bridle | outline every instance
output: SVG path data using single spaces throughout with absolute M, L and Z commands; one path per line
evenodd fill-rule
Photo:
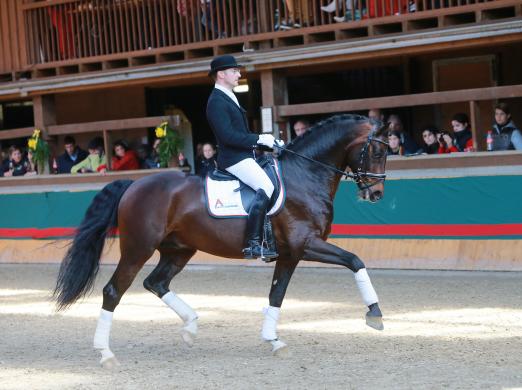
M 355 172 L 345 172 L 333 166 L 314 159 L 296 152 L 285 147 L 281 147 L 275 144 L 274 147 L 278 152 L 278 154 L 285 152 L 293 154 L 316 164 L 320 165 L 341 175 L 354 180 L 360 190 L 365 190 L 374 186 L 381 182 L 384 182 L 386 175 L 385 173 L 377 173 L 369 172 L 364 169 L 364 163 L 366 158 L 368 158 L 368 152 L 370 145 L 374 142 L 389 146 L 388 142 L 382 140 L 374 136 L 376 132 L 374 128 L 367 137 L 365 144 L 362 148 L 359 158 L 359 164 Z M 386 160 L 388 147 L 381 158 L 382 159 Z M 370 183 L 366 182 L 365 178 L 376 179 Z

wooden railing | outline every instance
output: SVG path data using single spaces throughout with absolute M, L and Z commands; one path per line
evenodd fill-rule
M 118 55 L 122 53 L 156 51 L 163 48 L 187 45 L 187 49 L 206 47 L 196 44 L 236 38 L 237 44 L 248 43 L 249 39 L 267 33 L 284 35 L 285 31 L 300 29 L 316 29 L 326 25 L 341 25 L 345 22 L 361 22 L 398 15 L 436 11 L 494 2 L 499 0 L 260 0 L 68 0 L 27 1 L 22 8 L 24 12 L 27 65 L 65 62 L 77 59 Z M 166 60 L 186 58 L 174 56 Z

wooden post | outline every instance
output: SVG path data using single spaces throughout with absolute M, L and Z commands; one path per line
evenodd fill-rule
M 479 150 L 479 146 L 482 150 L 483 148 L 482 142 L 478 143 L 479 135 L 483 134 L 482 130 L 483 129 L 479 128 L 480 124 L 480 117 L 479 106 L 476 101 L 469 101 L 470 115 L 470 124 L 472 132 L 473 148 L 477 151 Z M 484 137 L 480 138 L 481 139 Z
M 55 155 L 57 145 L 55 141 L 49 137 L 47 127 L 56 124 L 56 114 L 54 96 L 52 95 L 45 95 L 41 96 L 37 96 L 33 98 L 33 106 L 34 122 L 35 128 L 41 129 L 41 138 L 48 142 L 50 149 L 50 157 Z M 49 162 L 43 166 L 43 174 L 49 174 L 50 172 Z
M 261 71 L 262 107 L 274 107 L 274 137 L 282 139 L 286 142 L 290 139 L 289 133 L 287 130 L 287 120 L 279 115 L 279 114 L 276 106 L 288 104 L 288 95 L 286 79 L 285 75 L 280 72 L 278 72 L 271 70 Z
M 106 170 L 111 170 L 112 168 L 112 149 L 110 146 L 110 136 L 108 131 L 107 130 L 103 130 L 103 135 L 104 147 L 107 161 L 107 165 L 108 169 Z

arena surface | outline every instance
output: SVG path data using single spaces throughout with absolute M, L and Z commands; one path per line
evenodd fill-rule
M 274 357 L 259 337 L 262 320 L 261 308 L 266 305 L 272 271 L 270 267 L 226 266 L 195 266 L 187 268 L 172 284 L 176 292 L 198 311 L 200 331 L 194 347 L 186 347 L 177 333 L 181 322 L 161 301 L 141 287 L 142 279 L 153 269 L 147 266 L 124 297 L 115 314 L 110 347 L 123 365 L 114 371 L 104 370 L 98 366 L 99 355 L 90 347 L 101 302 L 101 289 L 114 270 L 113 266 L 102 266 L 93 295 L 66 312 L 56 315 L 48 299 L 57 274 L 58 265 L 27 265 L 1 264 L 0 269 L 0 389 L 265 389 L 522 389 L 522 274 L 515 272 L 369 271 L 384 312 L 385 330 L 381 333 L 364 325 L 364 310 L 351 273 L 345 269 L 305 268 L 296 270 L 283 306 L 279 335 L 289 345 L 290 357 Z

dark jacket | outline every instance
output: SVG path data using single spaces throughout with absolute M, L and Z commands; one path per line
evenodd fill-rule
M 210 159 L 202 158 L 197 162 L 197 169 L 196 167 L 197 174 L 203 178 L 205 178 L 209 172 L 212 172 L 216 167 L 216 161 L 215 157 L 211 157 Z
M 87 152 L 76 146 L 75 150 L 77 157 L 77 159 L 73 161 L 67 152 L 59 156 L 57 160 L 58 172 L 56 173 L 60 174 L 71 173 L 71 168 L 75 165 L 82 161 L 88 156 Z
M 253 148 L 257 143 L 258 135 L 250 132 L 248 126 L 245 110 L 238 106 L 223 92 L 214 88 L 208 100 L 206 113 L 208 121 L 217 141 L 218 149 L 218 156 L 217 160 L 219 168 L 225 169 L 247 158 L 253 157 Z
M 493 135 L 494 139 L 493 148 L 495 150 L 517 149 L 518 150 L 522 149 L 522 137 L 520 131 L 516 126 L 513 121 L 509 121 L 508 123 L 502 126 L 496 123 L 494 124 L 493 129 Z

